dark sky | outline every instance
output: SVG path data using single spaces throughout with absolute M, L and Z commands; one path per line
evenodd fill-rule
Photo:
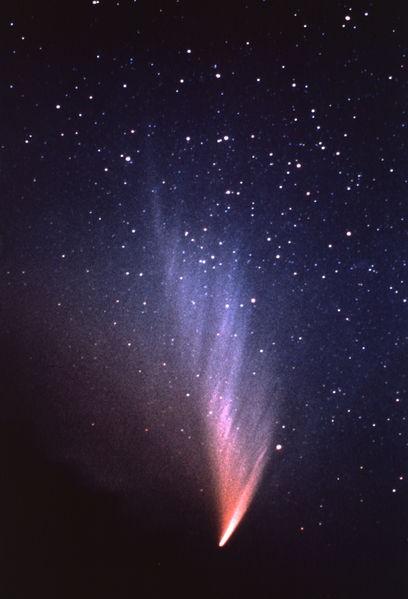
M 9 599 L 32 597 L 168 597 L 359 599 L 408 597 L 408 445 L 407 131 L 408 10 L 394 2 L 325 2 L 90 0 L 58 2 L 20 0 L 2 4 L 0 26 L 1 67 L 0 202 L 0 350 L 2 359 L 0 429 L 0 596 Z M 250 468 L 267 436 L 267 459 L 256 494 L 238 529 L 224 548 L 219 550 L 217 473 L 210 451 L 234 447 L 231 481 Z M 222 388 L 223 396 L 214 411 L 225 409 L 236 433 L 210 437 L 212 407 L 207 398 Z

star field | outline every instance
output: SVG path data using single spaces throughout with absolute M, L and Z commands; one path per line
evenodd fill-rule
M 2 190 L 0 241 L 2 310 L 1 343 L 5 375 L 1 427 L 11 449 L 3 514 L 13 525 L 6 529 L 5 568 L 24 570 L 27 560 L 17 548 L 27 542 L 37 571 L 50 560 L 58 581 L 66 578 L 64 567 L 53 555 L 52 547 L 65 546 L 68 575 L 77 591 L 82 570 L 70 548 L 85 539 L 90 569 L 123 568 L 120 596 L 142 588 L 142 596 L 158 597 L 173 585 L 188 597 L 201 582 L 204 596 L 340 598 L 403 597 L 407 590 L 408 523 L 407 514 L 407 337 L 408 333 L 407 238 L 407 10 L 397 4 L 353 2 L 349 4 L 244 2 L 201 5 L 191 2 L 145 2 L 94 0 L 75 4 L 21 3 L 1 9 L 3 130 L 0 142 Z M 64 471 L 77 480 L 75 542 L 59 523 L 66 520 Z M 253 473 L 257 474 L 239 525 L 223 551 L 217 546 Z M 44 500 L 35 499 L 20 456 L 38 452 Z M 88 527 L 100 528 L 110 513 L 115 522 L 107 533 L 103 558 Z M 58 482 L 40 466 L 40 462 L 60 466 Z M 116 577 L 107 569 L 100 582 L 102 590 Z M 51 489 L 57 489 L 55 504 L 44 513 Z M 5 591 L 27 596 L 12 580 Z M 135 553 L 142 553 L 140 571 L 131 560 Z M 19 508 L 20 488 L 28 489 Z

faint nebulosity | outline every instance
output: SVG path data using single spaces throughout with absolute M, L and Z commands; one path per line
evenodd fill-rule
M 1 101 L 3 120 L 0 148 L 2 195 L 0 224 L 2 396 L 1 426 L 1 597 L 232 597 L 331 599 L 406 598 L 408 591 L 407 405 L 407 90 L 408 10 L 402 5 L 380 2 L 217 2 L 102 0 L 53 3 L 46 0 L 2 5 Z

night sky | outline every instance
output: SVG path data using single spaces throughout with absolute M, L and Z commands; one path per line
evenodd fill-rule
M 9 599 L 36 597 L 182 597 L 312 599 L 406 598 L 408 594 L 408 239 L 408 112 L 408 9 L 394 2 L 330 2 L 98 0 L 56 2 L 22 0 L 1 5 L 0 261 L 0 350 L 2 362 L 0 426 L 0 598 Z M 230 535 L 224 547 L 218 545 L 230 525 Z

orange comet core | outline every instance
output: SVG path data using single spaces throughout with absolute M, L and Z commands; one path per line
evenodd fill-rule
M 218 482 L 219 486 L 219 498 L 220 534 L 219 547 L 223 547 L 227 542 L 238 526 L 249 507 L 257 488 L 265 464 L 266 452 L 265 448 L 261 449 L 257 456 L 253 459 L 231 448 L 226 448 L 224 457 L 219 464 L 219 478 Z

